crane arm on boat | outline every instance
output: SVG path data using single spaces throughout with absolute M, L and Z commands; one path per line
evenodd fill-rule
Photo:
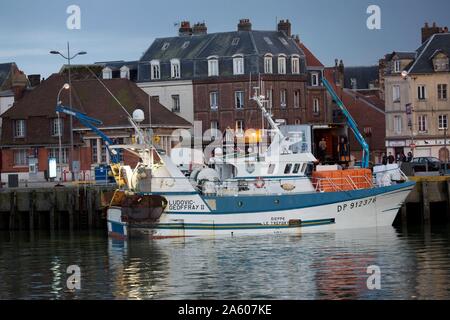
M 67 107 L 61 105 L 57 105 L 56 112 L 63 113 L 74 117 L 82 124 L 86 127 L 89 128 L 101 137 L 105 141 L 107 149 L 111 157 L 111 162 L 117 165 L 120 161 L 119 155 L 117 151 L 108 147 L 115 144 L 113 140 L 112 140 L 94 125 L 101 125 L 102 123 L 101 121 L 88 116 L 82 113 Z
M 338 96 L 334 90 L 329 82 L 323 77 L 322 81 L 325 87 L 337 105 L 343 113 L 347 120 L 347 123 L 353 132 L 358 142 L 361 146 L 363 151 L 363 155 L 361 160 L 362 168 L 369 168 L 369 146 L 359 130 L 357 125 L 355 121 L 347 109 L 342 101 Z

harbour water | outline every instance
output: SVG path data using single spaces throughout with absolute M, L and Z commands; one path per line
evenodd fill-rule
M 126 242 L 111 240 L 102 232 L 87 233 L 67 232 L 51 234 L 47 232 L 21 233 L 0 232 L 0 299 L 389 299 L 450 299 L 450 227 L 392 228 L 394 227 L 319 234 L 305 234 L 301 236 L 268 236 L 210 239 L 194 239 L 153 241 L 137 240 Z M 66 269 L 72 264 L 80 267 L 80 289 L 68 289 L 66 283 L 69 276 Z M 367 284 L 369 266 L 379 266 L 381 289 L 369 290 Z

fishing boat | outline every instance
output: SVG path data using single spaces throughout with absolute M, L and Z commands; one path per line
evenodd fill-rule
M 312 153 L 293 147 L 304 141 L 302 135 L 295 132 L 285 135 L 265 107 L 265 98 L 256 92 L 252 98 L 257 104 L 270 127 L 271 136 L 269 148 L 261 152 L 237 154 L 224 152 L 221 148 L 216 148 L 213 155 L 200 166 L 193 168 L 187 176 L 169 155 L 159 151 L 139 128 L 139 122 L 143 120 L 143 112 L 137 109 L 130 120 L 136 132 L 137 143 L 128 145 L 108 145 L 112 152 L 121 148 L 138 156 L 140 160 L 135 168 L 118 163 L 110 164 L 118 185 L 107 210 L 108 235 L 116 238 L 145 237 L 156 239 L 184 237 L 209 237 L 266 234 L 299 234 L 311 232 L 323 232 L 345 229 L 391 226 L 399 210 L 415 184 L 407 178 L 397 165 L 377 166 L 373 171 L 367 168 L 369 149 L 352 118 L 325 78 L 324 85 L 347 117 L 349 125 L 364 150 L 361 168 L 343 169 L 338 166 L 320 166 Z

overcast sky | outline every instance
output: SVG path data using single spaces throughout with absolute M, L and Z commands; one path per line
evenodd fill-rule
M 325 65 L 332 65 L 335 58 L 343 59 L 346 66 L 377 64 L 379 58 L 387 52 L 416 50 L 420 43 L 420 29 L 425 21 L 436 22 L 442 26 L 450 25 L 450 1 L 446 0 L 284 0 L 166 0 L 162 1 L 118 0 L 60 0 L 56 1 L 44 0 L 2 0 L 0 4 L 0 63 L 14 61 L 26 74 L 40 74 L 46 77 L 50 74 L 58 71 L 64 61 L 61 57 L 49 55 L 49 50 L 65 50 L 66 42 L 70 41 L 73 51 L 87 51 L 88 55 L 77 57 L 73 63 L 87 63 L 112 60 L 138 60 L 156 37 L 174 36 L 178 32 L 174 24 L 182 20 L 188 20 L 192 23 L 205 20 L 209 32 L 235 31 L 239 18 L 250 18 L 254 29 L 273 31 L 276 27 L 276 19 L 289 19 L 292 23 L 292 30 Z M 65 22 L 69 16 L 66 12 L 67 7 L 74 4 L 81 8 L 81 30 L 68 30 Z M 366 12 L 369 5 L 378 5 L 381 9 L 381 30 L 369 30 L 365 23 L 369 16 Z

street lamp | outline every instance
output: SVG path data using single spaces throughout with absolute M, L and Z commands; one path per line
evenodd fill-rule
M 411 140 L 410 147 L 412 156 L 414 157 L 415 142 L 414 137 L 414 119 L 412 102 L 407 104 L 407 109 L 408 125 L 410 126 L 411 134 Z M 409 73 L 405 70 L 401 72 L 401 77 L 406 81 L 408 81 L 408 97 L 412 97 L 412 93 L 410 80 L 411 80 Z M 409 104 L 409 109 L 408 107 Z
M 59 182 L 56 186 L 61 186 L 62 178 L 62 133 L 62 128 L 60 116 L 60 114 L 57 110 L 58 122 L 58 129 L 59 149 L 59 174 L 60 172 Z M 60 95 L 63 90 L 69 90 L 71 86 L 67 83 L 65 83 L 58 93 L 56 104 L 59 106 L 62 104 L 60 100 Z
M 71 57 L 70 50 L 70 45 L 68 41 L 67 46 L 67 55 L 65 55 L 58 51 L 53 51 L 55 50 L 50 51 L 50 54 L 59 55 L 68 61 L 68 75 L 69 97 L 69 107 L 72 108 L 72 96 L 71 91 L 72 87 L 71 80 L 71 60 L 80 55 L 84 55 L 88 53 L 85 51 L 81 51 L 72 56 Z M 70 155 L 69 166 L 70 170 L 72 173 L 72 181 L 74 180 L 73 165 L 74 144 L 73 137 L 73 118 L 71 114 L 70 116 Z

